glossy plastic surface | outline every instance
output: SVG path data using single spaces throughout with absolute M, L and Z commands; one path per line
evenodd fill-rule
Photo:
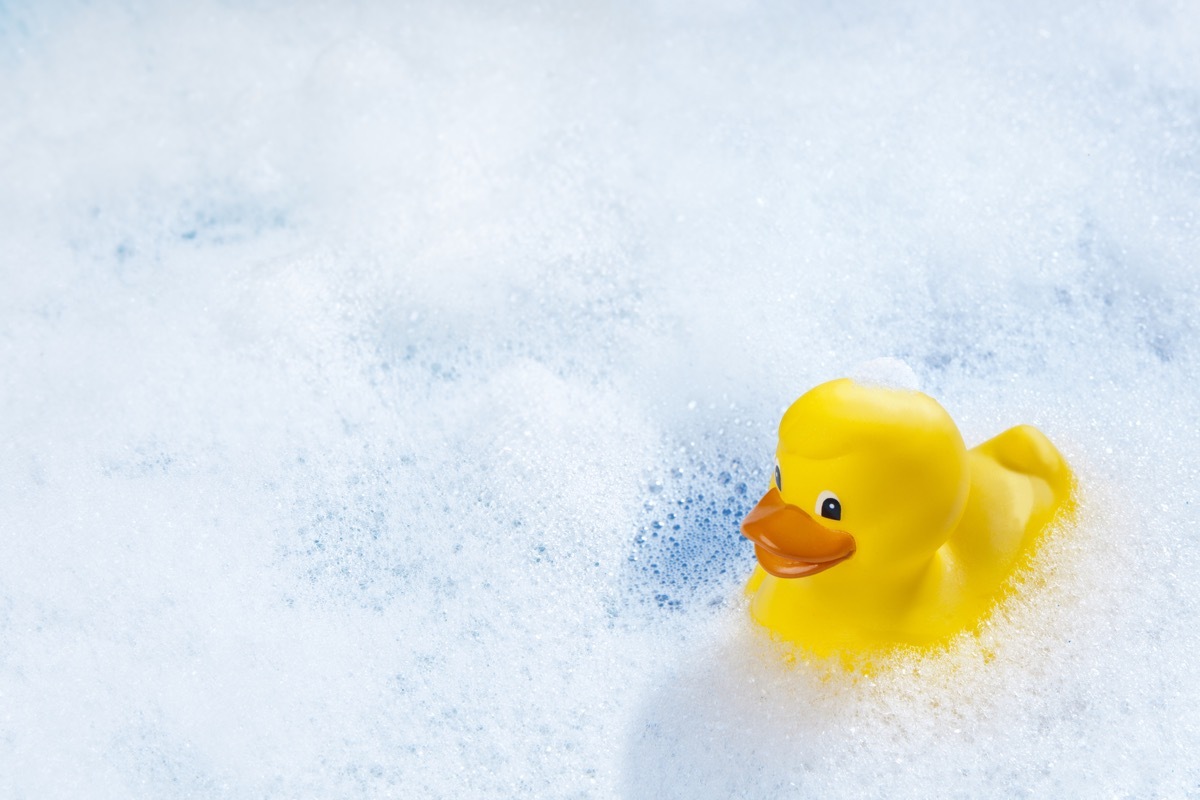
M 968 451 L 954 422 L 938 403 L 923 393 L 863 385 L 844 379 L 817 386 L 794 403 L 781 421 L 776 468 L 770 489 L 742 523 L 743 534 L 754 542 L 759 563 L 747 586 L 754 618 L 777 635 L 818 655 L 862 653 L 898 645 L 929 646 L 976 625 L 1000 596 L 1011 574 L 1022 564 L 1053 517 L 1070 508 L 1073 478 L 1062 456 L 1040 431 L 1028 426 L 1017 426 Z

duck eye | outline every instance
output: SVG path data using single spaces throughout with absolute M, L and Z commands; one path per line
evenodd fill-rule
M 782 491 L 782 480 L 780 467 L 776 463 L 774 474 L 775 479 L 775 483 L 777 490 Z
M 832 491 L 823 491 L 818 497 L 816 503 L 816 513 L 822 517 L 833 520 L 840 520 L 842 511 L 841 503 L 838 497 Z

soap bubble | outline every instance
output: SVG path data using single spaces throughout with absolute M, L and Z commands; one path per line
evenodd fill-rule
M 863 363 L 851 370 L 848 376 L 860 384 L 898 390 L 913 391 L 920 391 L 920 379 L 908 364 L 898 358 L 884 357 Z

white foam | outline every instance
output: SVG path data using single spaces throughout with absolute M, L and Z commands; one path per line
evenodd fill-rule
M 1200 432 L 1197 375 L 1200 22 L 1186 7 L 1043 4 L 868 9 L 663 3 L 647 8 L 363 4 L 305 9 L 7 4 L 0 8 L 0 681 L 0 797 L 929 796 L 1184 796 L 1197 790 Z M 768 482 L 779 412 L 804 389 L 881 354 L 868 379 L 922 388 L 949 409 L 971 444 L 1021 421 L 1041 426 L 1076 468 L 1082 492 L 1079 524 L 1053 537 L 1018 596 L 983 633 L 934 658 L 900 659 L 864 679 L 786 663 L 748 622 L 741 586 L 754 561 L 736 523 Z
M 882 357 L 865 362 L 852 370 L 848 376 L 856 382 L 865 385 L 905 391 L 920 391 L 920 380 L 914 370 L 902 360 L 890 357 Z

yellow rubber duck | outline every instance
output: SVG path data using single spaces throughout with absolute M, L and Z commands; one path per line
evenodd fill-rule
M 1063 457 L 1042 433 L 1029 426 L 1017 426 L 968 451 L 957 427 L 941 405 L 924 393 L 839 379 L 817 386 L 797 400 L 782 417 L 772 486 L 742 523 L 742 533 L 754 543 L 758 564 L 747 586 L 753 618 L 779 636 L 820 656 L 861 654 L 901 645 L 930 646 L 977 625 L 1000 596 L 1010 575 L 1022 564 L 1053 517 L 1071 507 L 1073 476 Z

